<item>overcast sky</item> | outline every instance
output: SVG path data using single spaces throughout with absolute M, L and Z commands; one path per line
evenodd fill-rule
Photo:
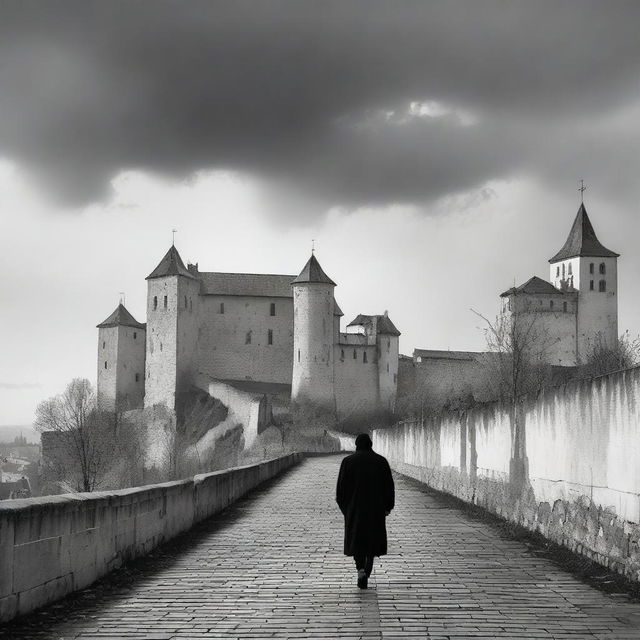
M 0 4 L 0 231 L 0 424 L 29 424 L 38 401 L 62 390 L 73 376 L 96 377 L 97 325 L 113 311 L 123 290 L 131 313 L 144 322 L 145 278 L 171 244 L 171 228 L 177 228 L 176 244 L 184 259 L 200 262 L 200 270 L 297 273 L 308 258 L 313 237 L 323 269 L 337 282 L 336 296 L 348 322 L 358 313 L 388 313 L 401 331 L 401 352 L 417 348 L 483 349 L 484 339 L 471 308 L 495 316 L 500 292 L 535 275 L 548 278 L 548 260 L 563 244 L 579 205 L 578 178 L 586 180 L 585 203 L 602 244 L 621 253 L 619 277 L 620 329 L 640 333 L 640 305 L 636 291 L 640 262 L 638 206 L 640 199 L 640 2 L 449 1 L 170 1 L 6 0 Z

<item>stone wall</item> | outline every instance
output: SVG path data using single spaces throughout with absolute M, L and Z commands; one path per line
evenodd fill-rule
M 525 399 L 514 409 L 494 403 L 462 412 L 452 412 L 421 424 L 417 422 L 374 431 L 374 448 L 388 459 L 394 469 L 424 482 L 435 489 L 449 493 L 544 535 L 550 539 L 636 580 L 640 578 L 640 367 L 590 380 L 572 382 L 564 386 L 547 389 L 535 397 Z
M 335 400 L 338 417 L 342 420 L 361 415 L 366 415 L 379 410 L 379 383 L 377 357 L 377 350 L 375 345 L 347 345 L 341 344 L 334 347 Z
M 258 464 L 196 476 L 190 479 L 118 491 L 13 500 L 4 502 L 0 508 L 0 622 L 4 622 L 59 599 L 72 592 L 84 588 L 128 560 L 144 555 L 160 544 L 189 529 L 196 523 L 215 514 L 263 482 L 299 462 L 302 454 L 292 454 Z

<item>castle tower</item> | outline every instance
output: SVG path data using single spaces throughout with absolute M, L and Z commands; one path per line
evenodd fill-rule
M 378 374 L 379 404 L 382 411 L 394 412 L 397 393 L 397 381 L 399 354 L 399 339 L 400 333 L 385 311 L 384 315 L 377 316 L 376 329 L 376 341 L 378 357 Z
M 292 401 L 300 403 L 311 403 L 335 411 L 334 380 L 334 289 L 336 285 L 324 272 L 313 254 L 302 270 L 292 283 L 294 312 L 294 343 L 292 385 Z
M 576 359 L 578 363 L 586 360 L 597 344 L 613 347 L 618 339 L 617 264 L 618 254 L 604 247 L 599 241 L 587 214 L 586 208 L 581 204 L 567 240 L 559 252 L 550 259 L 550 281 L 562 291 L 577 291 L 576 347 Z
M 189 270 L 184 264 L 176 248 L 172 246 L 158 265 L 146 279 L 148 283 L 147 308 L 147 338 L 145 407 L 162 404 L 174 410 L 176 405 L 176 395 L 187 389 L 193 381 L 196 343 L 198 332 L 197 320 L 199 303 L 200 283 L 196 270 Z
M 115 311 L 103 322 L 97 325 L 98 331 L 97 399 L 99 409 L 106 411 L 127 410 L 142 407 L 145 388 L 145 353 L 146 331 L 145 325 L 137 322 L 123 304 L 119 304 Z

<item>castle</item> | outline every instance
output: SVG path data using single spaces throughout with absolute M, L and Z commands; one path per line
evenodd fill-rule
M 174 410 L 181 394 L 194 387 L 208 391 L 213 380 L 237 387 L 284 392 L 297 404 L 309 403 L 335 413 L 341 418 L 381 411 L 394 411 L 397 387 L 399 332 L 387 315 L 358 315 L 342 333 L 339 322 L 343 315 L 334 297 L 335 283 L 325 273 L 313 253 L 298 276 L 236 273 L 200 272 L 196 263 L 185 266 L 175 246 L 171 246 L 156 268 L 147 276 L 147 323 L 139 323 L 122 304 L 99 326 L 97 391 L 99 408 L 107 411 L 124 410 L 162 405 Z

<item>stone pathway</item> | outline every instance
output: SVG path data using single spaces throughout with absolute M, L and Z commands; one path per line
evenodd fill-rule
M 396 477 L 397 507 L 388 520 L 390 555 L 378 560 L 367 591 L 356 589 L 353 561 L 342 555 L 342 518 L 333 500 L 340 455 L 309 459 L 182 538 L 88 590 L 0 630 L 0 638 L 103 639 L 144 638 L 160 640 L 210 638 L 347 638 L 390 639 L 425 638 L 441 639 L 484 638 L 640 638 L 640 606 L 624 597 L 605 595 L 568 574 L 548 560 L 531 555 L 523 544 L 505 538 L 497 529 L 452 507 L 411 480 Z

